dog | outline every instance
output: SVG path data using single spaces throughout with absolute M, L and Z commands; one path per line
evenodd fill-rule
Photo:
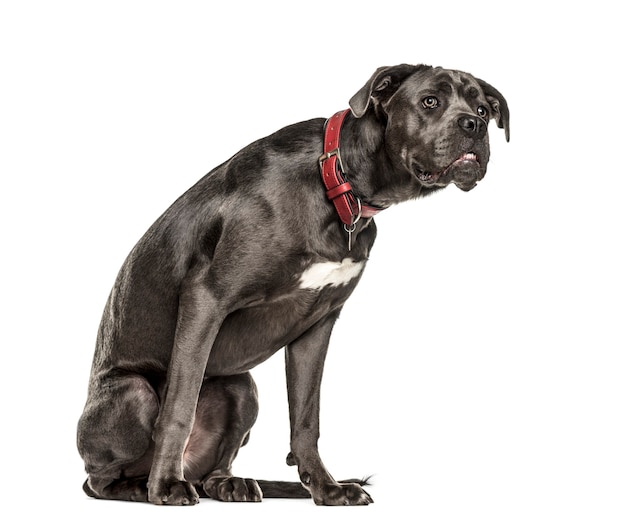
M 206 175 L 183 195 L 151 226 L 124 262 L 105 307 L 98 334 L 85 407 L 78 424 L 77 443 L 88 476 L 83 490 L 93 498 L 150 502 L 154 504 L 195 505 L 201 496 L 224 501 L 259 501 L 264 497 L 311 497 L 317 505 L 365 505 L 373 502 L 361 481 L 336 482 L 325 467 L 318 452 L 320 383 L 331 330 L 344 304 L 361 277 L 377 232 L 372 216 L 395 203 L 426 196 L 451 184 L 468 192 L 484 177 L 489 159 L 488 122 L 493 119 L 509 141 L 509 107 L 499 90 L 467 73 L 428 66 L 403 64 L 379 68 L 349 102 L 349 108 L 326 120 L 320 118 L 291 125 L 251 144 Z M 257 391 L 249 370 L 285 348 L 291 438 L 287 464 L 296 466 L 300 482 L 275 482 L 233 477 L 231 467 L 240 447 L 246 444 L 258 411 Z

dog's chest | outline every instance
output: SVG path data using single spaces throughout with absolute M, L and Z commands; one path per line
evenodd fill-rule
M 355 261 L 350 258 L 346 258 L 340 262 L 333 262 L 329 261 L 321 262 L 317 262 L 310 265 L 300 274 L 298 281 L 298 288 L 306 290 L 320 290 L 327 287 L 338 287 L 347 284 L 354 279 L 358 278 L 362 272 L 365 265 L 365 261 Z
M 356 261 L 352 259 L 345 259 L 340 262 L 326 261 L 308 263 L 303 270 L 292 273 L 293 286 L 286 292 L 230 314 L 224 322 L 216 339 L 207 368 L 207 375 L 232 374 L 246 371 L 259 364 L 278 350 L 296 339 L 331 312 L 341 307 L 352 291 L 365 266 L 366 261 Z

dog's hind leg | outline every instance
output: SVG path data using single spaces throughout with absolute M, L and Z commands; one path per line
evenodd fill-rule
M 151 385 L 141 375 L 127 374 L 107 378 L 92 387 L 87 404 L 79 422 L 77 442 L 79 452 L 84 460 L 88 478 L 83 487 L 84 491 L 90 496 L 97 498 L 133 501 L 147 501 L 147 479 L 152 458 L 153 445 L 151 437 L 154 424 L 158 415 L 159 404 L 157 395 Z
M 261 501 L 262 493 L 256 481 L 251 479 L 232 477 L 232 464 L 240 448 L 248 442 L 249 434 L 258 414 L 258 403 L 256 387 L 250 373 L 212 378 L 204 382 L 199 397 L 194 426 L 183 456 L 185 478 L 196 486 L 199 493 L 219 501 Z

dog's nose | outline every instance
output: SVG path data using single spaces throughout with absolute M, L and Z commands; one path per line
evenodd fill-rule
M 487 127 L 486 123 L 480 117 L 468 114 L 464 114 L 459 117 L 458 122 L 457 122 L 463 133 L 467 136 L 473 138 L 482 138 L 485 134 Z

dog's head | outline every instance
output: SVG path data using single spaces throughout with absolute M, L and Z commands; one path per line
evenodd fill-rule
M 359 118 L 371 112 L 385 129 L 385 148 L 393 164 L 412 175 L 425 188 L 441 188 L 453 183 L 462 190 L 469 191 L 484 177 L 490 155 L 487 128 L 489 120 L 494 119 L 499 127 L 504 129 L 507 141 L 509 140 L 509 112 L 506 100 L 495 88 L 467 73 L 422 65 L 400 65 L 379 68 L 362 89 L 351 98 L 350 107 L 354 116 Z

